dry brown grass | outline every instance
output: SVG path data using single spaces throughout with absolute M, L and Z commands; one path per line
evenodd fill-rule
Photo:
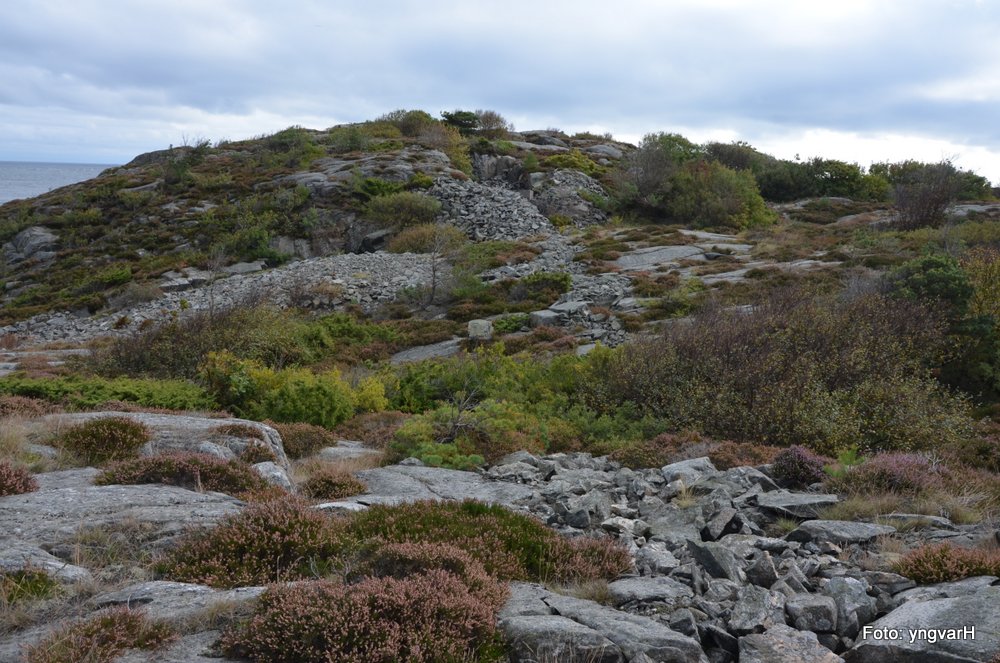
M 612 601 L 608 581 L 604 579 L 591 579 L 569 584 L 563 584 L 547 585 L 547 589 L 559 594 L 592 601 L 604 605 L 610 605 Z

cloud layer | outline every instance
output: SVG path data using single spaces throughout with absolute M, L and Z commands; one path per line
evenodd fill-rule
M 196 137 L 237 138 L 274 131 L 293 124 L 315 127 L 366 119 L 396 108 L 494 108 L 522 127 L 609 131 L 633 141 L 650 130 L 680 131 L 695 139 L 742 139 L 784 157 L 821 155 L 866 162 L 873 159 L 950 157 L 1000 182 L 1000 5 L 970 0 L 806 3 L 793 0 L 624 2 L 489 0 L 481 2 L 312 0 L 284 3 L 253 0 L 145 0 L 13 0 L 4 6 L 0 33 L 0 159 L 123 162 L 138 153 Z

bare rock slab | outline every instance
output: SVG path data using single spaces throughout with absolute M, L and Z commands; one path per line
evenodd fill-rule
M 89 486 L 78 488 L 69 487 L 0 498 L 0 546 L 5 539 L 17 539 L 38 545 L 54 545 L 72 536 L 82 528 L 105 526 L 132 520 L 151 525 L 151 536 L 163 538 L 180 534 L 186 527 L 210 526 L 226 515 L 238 511 L 243 503 L 235 498 L 219 493 L 199 493 L 177 487 L 158 485 L 127 485 L 123 486 Z
M 358 472 L 357 476 L 368 486 L 369 493 L 352 497 L 344 501 L 368 505 L 375 504 L 397 504 L 425 500 L 459 501 L 469 499 L 510 506 L 518 506 L 531 498 L 536 493 L 533 489 L 523 485 L 494 481 L 475 473 L 463 471 L 412 465 L 395 465 Z
M 820 644 L 816 635 L 807 631 L 800 631 L 784 625 L 777 625 L 768 629 L 765 633 L 747 635 L 739 640 L 739 662 L 744 663 L 843 663 L 844 660 Z
M 826 541 L 840 544 L 857 543 L 861 544 L 873 542 L 877 537 L 894 533 L 896 529 L 890 526 L 859 522 L 830 520 L 813 520 L 805 522 L 786 536 L 787 540 L 803 542 L 814 541 Z

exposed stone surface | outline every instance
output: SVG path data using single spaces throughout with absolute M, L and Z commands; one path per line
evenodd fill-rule
M 56 256 L 54 250 L 58 242 L 58 236 L 50 230 L 42 226 L 31 226 L 19 232 L 8 242 L 2 245 L 2 254 L 5 261 L 11 265 L 31 259 L 46 261 Z
M 552 225 L 538 209 L 518 193 L 501 188 L 487 186 L 471 181 L 464 181 L 447 178 L 439 178 L 427 193 L 442 202 L 442 220 L 455 224 L 476 241 L 499 239 L 519 239 L 544 232 L 552 233 Z
M 803 523 L 796 529 L 788 534 L 787 538 L 792 541 L 831 541 L 835 543 L 868 543 L 880 536 L 891 534 L 897 531 L 894 527 L 869 523 L 823 520 L 811 520 Z
M 843 659 L 821 645 L 815 634 L 780 625 L 768 629 L 765 633 L 748 635 L 739 640 L 739 662 L 744 663 L 841 663 Z
M 970 661 L 988 661 L 1000 651 L 1000 587 L 988 587 L 974 594 L 960 597 L 907 602 L 887 615 L 870 624 L 870 629 L 863 630 L 856 644 L 844 657 L 850 663 L 964 663 Z

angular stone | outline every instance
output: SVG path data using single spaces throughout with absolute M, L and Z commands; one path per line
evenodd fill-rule
M 525 503 L 536 493 L 532 488 L 515 483 L 492 481 L 476 473 L 448 469 L 399 464 L 390 466 L 361 471 L 355 475 L 368 486 L 368 493 L 348 498 L 342 501 L 364 504 L 395 504 L 426 500 L 453 500 L 476 499 L 485 502 L 513 506 Z
M 805 522 L 786 536 L 787 540 L 800 542 L 815 541 L 831 541 L 838 544 L 857 543 L 870 543 L 880 536 L 896 533 L 896 529 L 890 526 L 859 522 L 831 520 L 811 520 Z
M 778 575 L 771 556 L 767 551 L 761 551 L 747 569 L 746 574 L 749 581 L 760 587 L 770 588 L 778 579 Z
M 732 551 L 720 544 L 709 542 L 699 542 L 689 539 L 687 543 L 688 550 L 697 562 L 712 576 L 718 578 L 726 578 L 741 583 L 746 582 L 746 575 Z
M 940 583 L 929 585 L 909 588 L 899 593 L 897 597 L 901 602 L 920 601 L 945 598 L 954 598 L 978 593 L 985 588 L 995 585 L 1000 581 L 996 576 L 976 576 L 956 581 Z
M 529 315 L 529 327 L 534 328 L 545 326 L 559 326 L 562 317 L 558 312 L 550 310 L 533 311 Z
M 715 475 L 718 471 L 711 462 L 708 457 L 701 457 L 677 462 L 663 467 L 660 471 L 665 481 L 669 483 L 678 480 L 683 481 L 686 486 L 690 486 L 705 477 Z
M 494 331 L 492 320 L 475 319 L 468 322 L 467 327 L 469 339 L 473 341 L 487 341 L 493 339 Z
M 515 662 L 546 661 L 583 661 L 597 663 L 623 663 L 627 660 L 623 656 L 619 647 L 595 629 L 559 615 L 536 615 L 532 616 L 517 616 L 501 620 L 500 627 L 508 644 L 511 660 Z
M 959 597 L 907 602 L 892 612 L 863 628 L 855 646 L 844 655 L 848 663 L 961 663 L 975 661 L 989 661 L 1000 649 L 1000 587 L 987 587 L 976 593 Z M 894 629 L 901 637 L 892 638 Z
M 787 599 L 785 606 L 792 626 L 800 630 L 822 633 L 831 633 L 836 632 L 838 611 L 836 603 L 832 597 L 820 594 L 798 594 Z
M 613 605 L 620 606 L 630 603 L 649 603 L 666 604 L 669 609 L 681 607 L 694 597 L 694 593 L 690 587 L 678 581 L 667 577 L 659 576 L 650 578 L 635 577 L 616 580 L 608 585 L 609 592 Z
M 667 548 L 663 542 L 655 541 L 649 541 L 636 552 L 635 557 L 636 565 L 642 573 L 643 569 L 648 569 L 649 573 L 664 574 L 668 573 L 681 564 L 677 559 Z
M 839 501 L 838 495 L 828 494 L 796 493 L 784 491 L 775 491 L 761 494 L 756 497 L 756 502 L 759 507 L 786 517 L 799 518 L 816 518 L 818 509 L 834 505 Z
M 821 645 L 814 633 L 799 630 L 783 625 L 776 625 L 762 634 L 747 635 L 739 640 L 739 663 L 843 663 L 843 659 Z
M 865 581 L 848 577 L 832 578 L 822 589 L 822 593 L 833 598 L 837 606 L 837 627 L 836 632 L 840 635 L 852 638 L 856 637 L 862 627 L 867 624 L 874 618 L 877 600 L 867 594 L 868 585 Z
M 740 588 L 737 597 L 736 604 L 731 614 L 728 625 L 728 630 L 736 636 L 752 633 L 761 633 L 776 625 L 785 625 L 785 598 L 782 594 L 758 587 L 754 585 L 747 585 Z

